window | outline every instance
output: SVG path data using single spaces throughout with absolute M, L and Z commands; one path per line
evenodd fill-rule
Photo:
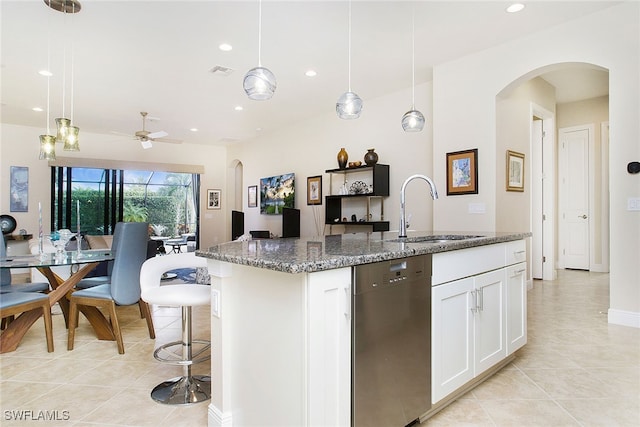
M 62 166 L 52 168 L 52 229 L 68 228 L 75 231 L 77 224 L 77 207 L 79 201 L 82 232 L 88 234 L 112 234 L 115 224 L 119 221 L 140 221 L 150 223 L 150 234 L 161 236 L 177 236 L 188 233 L 197 235 L 199 224 L 199 174 L 135 170 L 121 170 Z

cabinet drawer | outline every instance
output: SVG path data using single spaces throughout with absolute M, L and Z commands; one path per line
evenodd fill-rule
M 526 245 L 525 240 L 516 240 L 518 241 L 507 242 L 505 252 L 505 265 L 511 265 L 526 261 Z
M 505 243 L 490 245 L 433 254 L 432 261 L 432 284 L 433 286 L 451 281 L 504 267 L 505 259 Z

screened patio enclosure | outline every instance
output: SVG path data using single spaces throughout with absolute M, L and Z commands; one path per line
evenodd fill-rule
M 75 167 L 52 167 L 52 230 L 66 228 L 77 231 L 77 217 L 79 209 L 81 230 L 83 234 L 112 234 L 117 222 L 141 221 L 150 223 L 150 235 L 168 237 L 181 236 L 186 234 L 198 236 L 199 220 L 199 174 L 140 170 L 107 169 Z

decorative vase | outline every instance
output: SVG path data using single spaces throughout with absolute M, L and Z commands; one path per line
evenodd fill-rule
M 366 165 L 371 166 L 375 165 L 378 161 L 378 155 L 374 150 L 376 149 L 368 149 L 368 150 L 364 157 L 364 161 Z
M 338 163 L 340 169 L 345 169 L 347 164 L 348 158 L 348 154 L 343 147 L 342 147 L 337 155 L 337 159 Z

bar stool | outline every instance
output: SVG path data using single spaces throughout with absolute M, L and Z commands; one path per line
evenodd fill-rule
M 211 376 L 194 376 L 191 372 L 191 365 L 211 359 L 210 354 L 206 352 L 210 349 L 210 341 L 192 339 L 192 320 L 191 316 L 192 306 L 209 305 L 210 301 L 211 288 L 207 285 L 191 284 L 180 284 L 160 286 L 162 275 L 167 271 L 180 268 L 191 268 L 206 267 L 206 258 L 197 257 L 192 253 L 170 254 L 165 256 L 152 258 L 144 262 L 141 269 L 140 276 L 142 299 L 148 303 L 167 306 L 182 306 L 182 339 L 159 346 L 154 352 L 154 357 L 160 362 L 182 366 L 184 375 L 160 383 L 151 391 L 151 396 L 156 402 L 173 405 L 187 405 L 209 400 L 211 392 Z M 169 349 L 181 347 L 181 356 Z M 193 348 L 195 343 L 198 347 L 196 352 Z

